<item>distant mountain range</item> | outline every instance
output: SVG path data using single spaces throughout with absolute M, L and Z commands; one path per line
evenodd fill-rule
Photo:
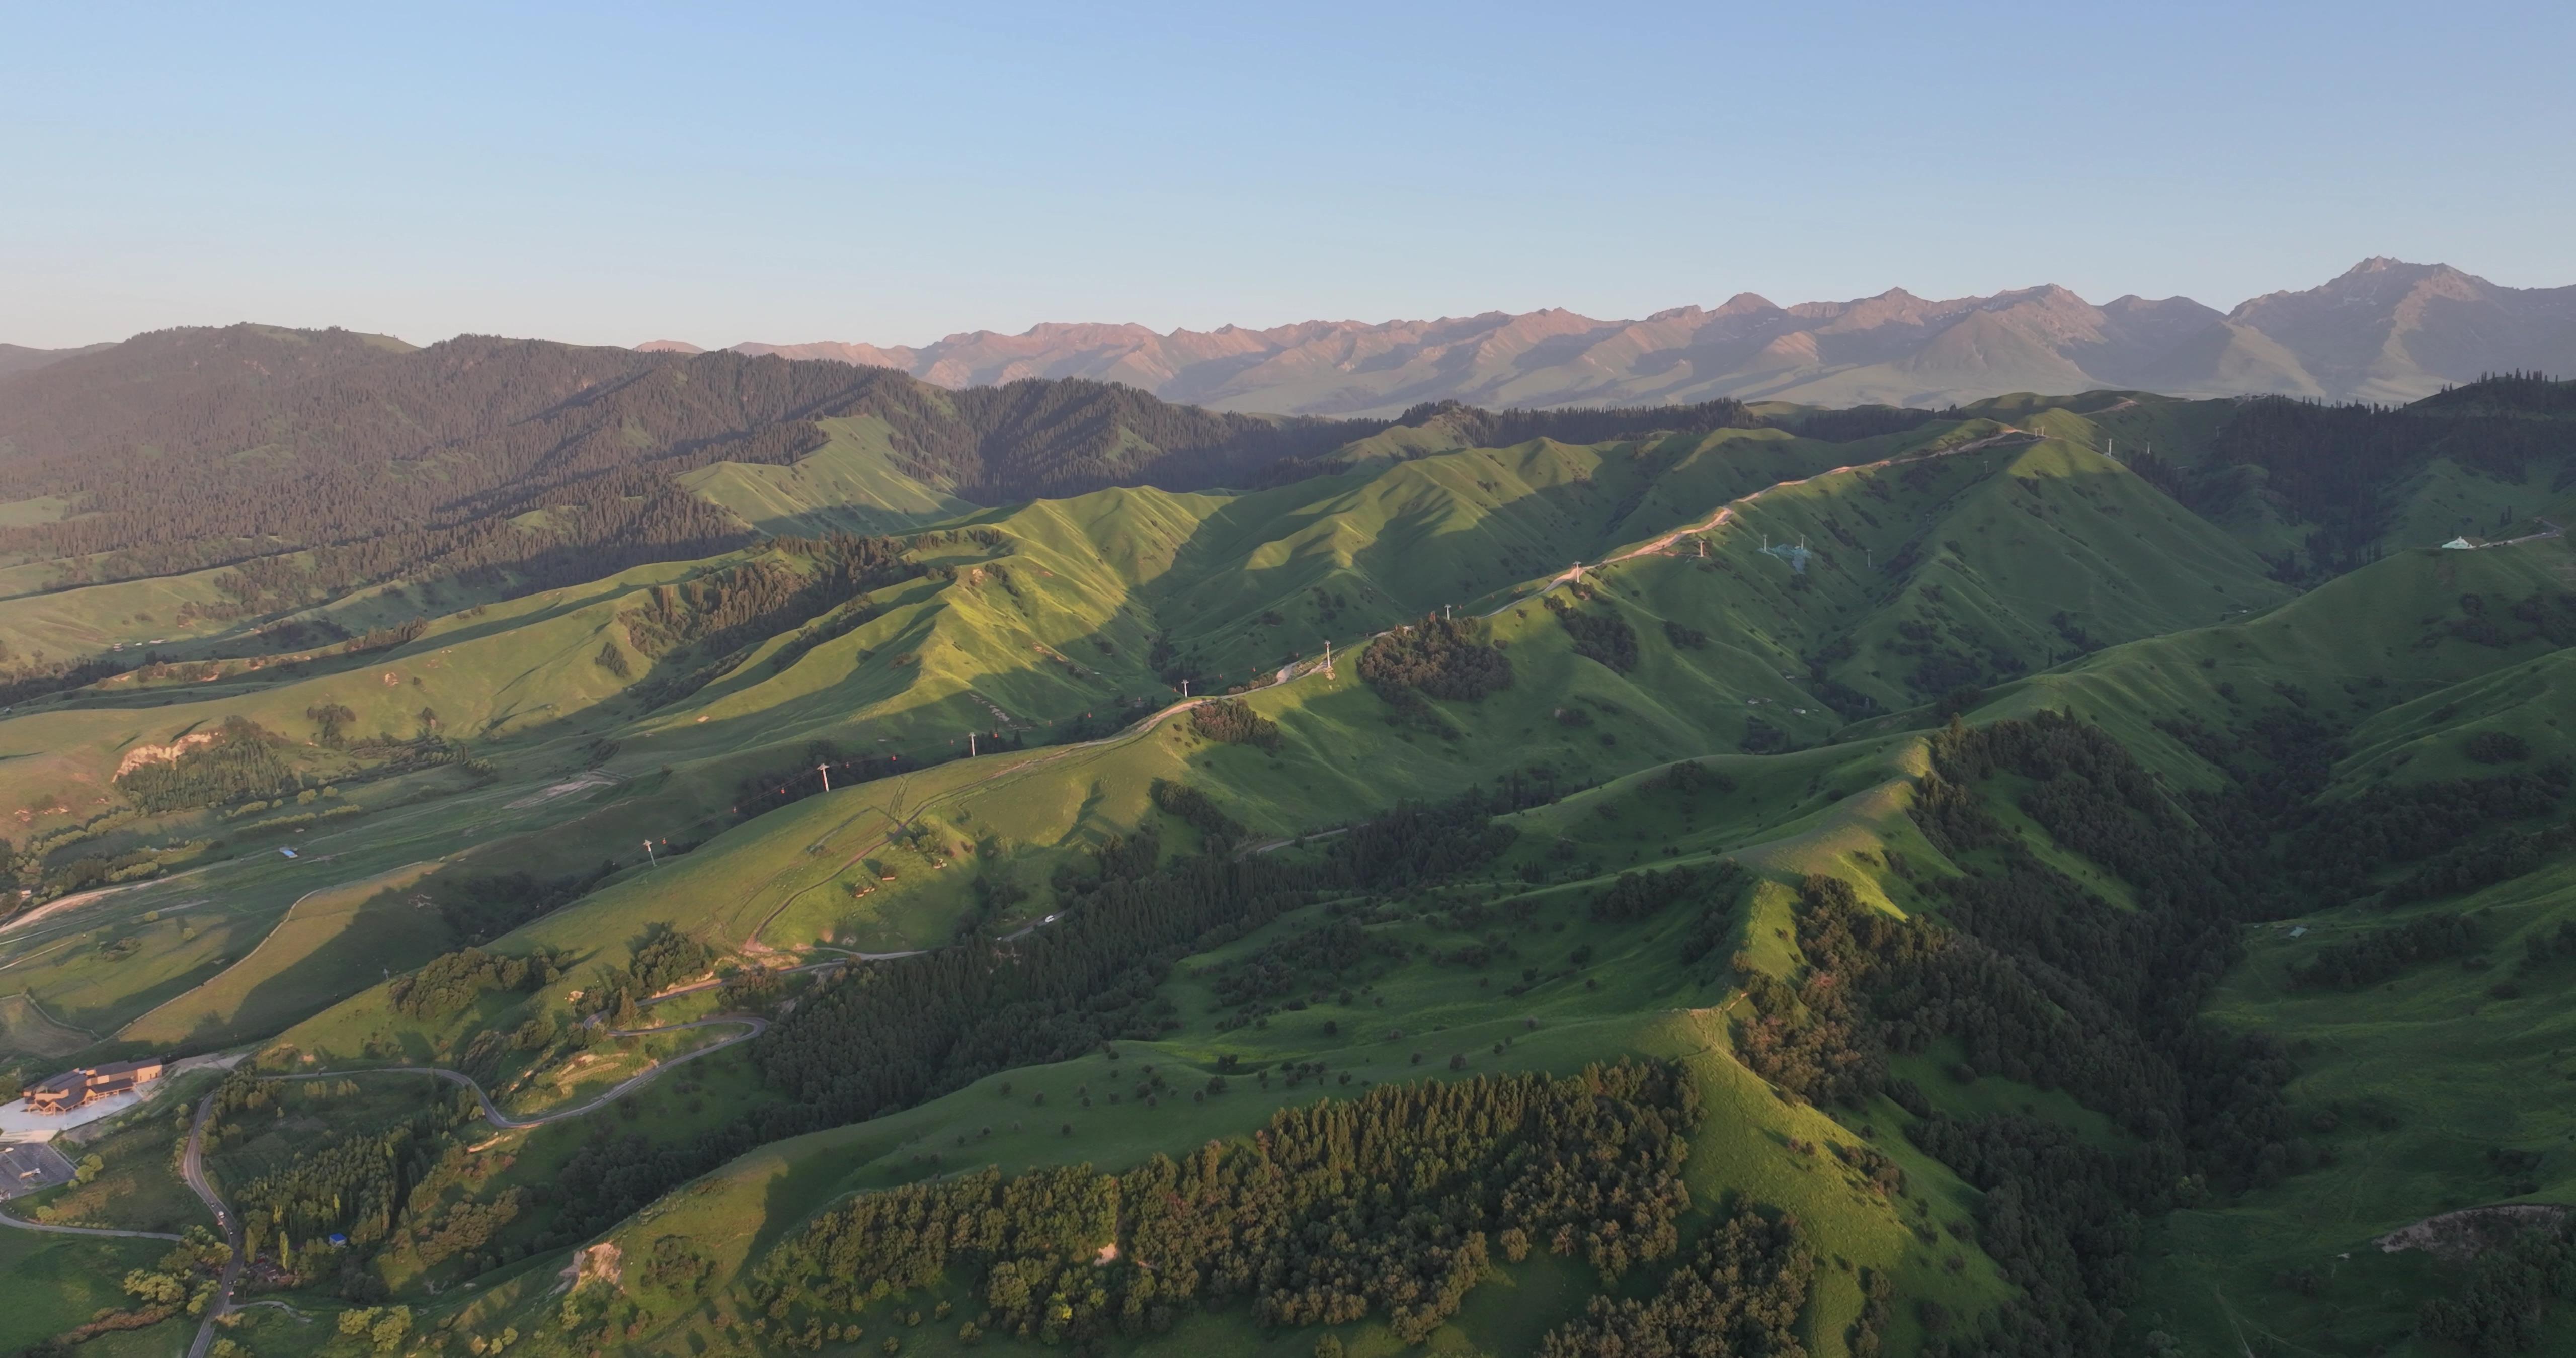
M 2344 401 L 2405 402 L 2492 371 L 2576 371 L 2576 287 L 2507 288 L 2451 267 L 2372 257 L 2318 288 L 2263 294 L 2225 313 L 2190 299 L 2124 297 L 2097 306 L 2056 285 L 1934 302 L 1897 289 L 1864 300 L 1781 305 L 1744 293 L 1713 309 L 1684 305 L 1640 320 L 1598 320 L 1560 309 L 1378 324 L 1314 321 L 1266 329 L 1155 332 L 1140 325 L 1046 324 L 1017 336 L 977 330 L 917 348 L 859 343 L 735 344 L 739 352 L 890 367 L 951 389 L 1031 377 L 1080 377 L 1131 384 L 1168 400 L 1234 411 L 1344 416 L 1393 414 L 1421 401 L 1452 399 L 1489 408 L 1705 401 L 1719 397 L 1838 406 L 1871 403 L 1938 406 L 2020 391 L 2055 394 L 2124 387 L 2192 397 L 2271 393 Z M 638 348 L 695 352 L 695 346 L 664 339 Z

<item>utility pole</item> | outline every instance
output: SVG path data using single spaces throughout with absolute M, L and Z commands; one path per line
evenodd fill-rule
M 654 853 L 653 841 L 649 837 L 643 841 L 648 854 L 648 866 L 658 869 L 658 861 Z

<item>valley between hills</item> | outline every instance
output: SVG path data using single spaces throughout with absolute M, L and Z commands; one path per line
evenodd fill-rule
M 83 1358 L 1036 1353 L 1310 1355 L 2450 1354 L 2555 1351 L 2576 1342 L 2576 1054 L 2567 1031 L 2576 984 L 2576 384 L 2509 372 L 2381 406 L 2112 390 L 1914 405 L 1790 399 L 1491 410 L 1453 400 L 1295 416 L 1209 410 L 1078 377 L 962 387 L 847 362 L 243 328 L 165 332 L 0 373 L 0 787 L 13 901 L 0 922 L 0 1068 L 20 1090 L 75 1066 L 186 1057 L 138 1106 L 58 1140 L 70 1178 L 2 1201 L 0 1234 L 0 1348 Z

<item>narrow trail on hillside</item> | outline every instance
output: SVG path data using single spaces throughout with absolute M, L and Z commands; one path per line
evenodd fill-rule
M 2039 436 L 2014 427 L 2007 427 L 1999 433 L 1948 448 L 1831 468 L 1802 477 L 1770 483 L 1723 505 L 1703 521 L 1679 527 L 1588 566 L 1578 564 L 1550 578 L 1536 590 L 1510 600 L 1479 617 L 1492 618 L 1570 582 L 1578 581 L 1585 570 L 1596 570 L 1643 556 L 1660 553 L 1682 538 L 1711 531 L 1733 519 L 1738 508 L 1753 503 L 1772 491 L 1806 484 L 1828 477 L 1928 461 L 1997 446 L 2019 439 L 2036 440 Z
M 501 1111 L 478 1082 L 461 1072 L 436 1067 L 404 1066 L 309 1072 L 255 1077 L 263 1080 L 296 1081 L 384 1074 L 424 1075 L 454 1083 L 474 1092 L 485 1121 L 505 1130 L 522 1130 L 586 1115 L 635 1092 L 668 1070 L 750 1040 L 766 1030 L 769 1021 L 756 1015 L 730 1015 L 644 1028 L 611 1030 L 609 1037 L 629 1037 L 734 1024 L 748 1025 L 746 1032 L 657 1063 L 580 1105 L 524 1119 L 514 1118 Z M 187 1357 L 208 1358 L 220 1319 L 234 1309 L 232 1295 L 244 1263 L 244 1237 L 238 1222 L 205 1174 L 203 1144 L 219 1088 L 203 1097 L 191 1126 L 181 1166 L 183 1180 L 214 1216 L 231 1253 Z M 136 1235 L 175 1240 L 180 1237 L 131 1232 L 107 1232 L 73 1228 L 48 1228 L 9 1219 L 9 1224 L 38 1229 L 78 1230 L 85 1234 Z
M 892 827 L 845 858 L 819 880 L 788 894 L 749 931 L 742 947 L 750 953 L 772 951 L 760 936 L 789 908 L 811 892 L 826 887 L 851 866 L 891 844 L 934 806 L 1011 776 L 1086 752 L 1127 743 L 1148 735 L 1164 721 L 1231 695 L 1204 695 L 1163 706 L 1113 735 L 1050 748 L 998 767 L 970 781 L 940 792 L 905 812 L 899 792 L 891 808 L 865 807 L 818 837 L 817 844 L 869 813 L 892 818 Z M 1766 485 L 1717 508 L 1706 519 L 1669 530 L 1588 567 L 1579 564 L 1551 577 L 1533 591 L 1513 598 L 1480 617 L 1493 617 L 1578 578 L 1582 572 L 1661 552 L 1686 536 L 1711 531 L 1734 518 L 1736 511 L 1770 492 L 1832 476 L 1934 460 L 2042 436 L 2007 425 L 1994 434 L 1949 447 L 1841 466 Z M 1279 669 L 1270 680 L 1245 692 L 1282 686 L 1325 669 L 1326 661 L 1318 657 L 1298 659 Z M 795 869 L 794 865 L 782 868 L 748 894 L 755 895 Z M 1040 926 L 1033 924 L 999 941 L 1021 937 Z M 911 956 L 913 952 L 877 955 L 882 957 Z M 1386 633 L 1381 631 L 1362 639 L 1362 644 Z

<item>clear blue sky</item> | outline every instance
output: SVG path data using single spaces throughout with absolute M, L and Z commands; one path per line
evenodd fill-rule
M 2576 6 L 2531 4 L 1414 5 L 607 6 L 10 6 L 0 10 L 0 341 L 59 346 L 185 323 L 339 324 L 427 341 L 465 330 L 596 342 L 860 339 L 891 343 L 1053 320 L 1135 320 L 1161 328 L 1562 307 L 1617 317 L 1754 290 L 1781 302 L 1907 289 L 1944 296 L 2056 281 L 2093 298 L 2184 293 L 2223 308 L 2267 289 L 2312 286 L 2371 253 L 2448 262 L 2514 286 L 2576 284 Z

